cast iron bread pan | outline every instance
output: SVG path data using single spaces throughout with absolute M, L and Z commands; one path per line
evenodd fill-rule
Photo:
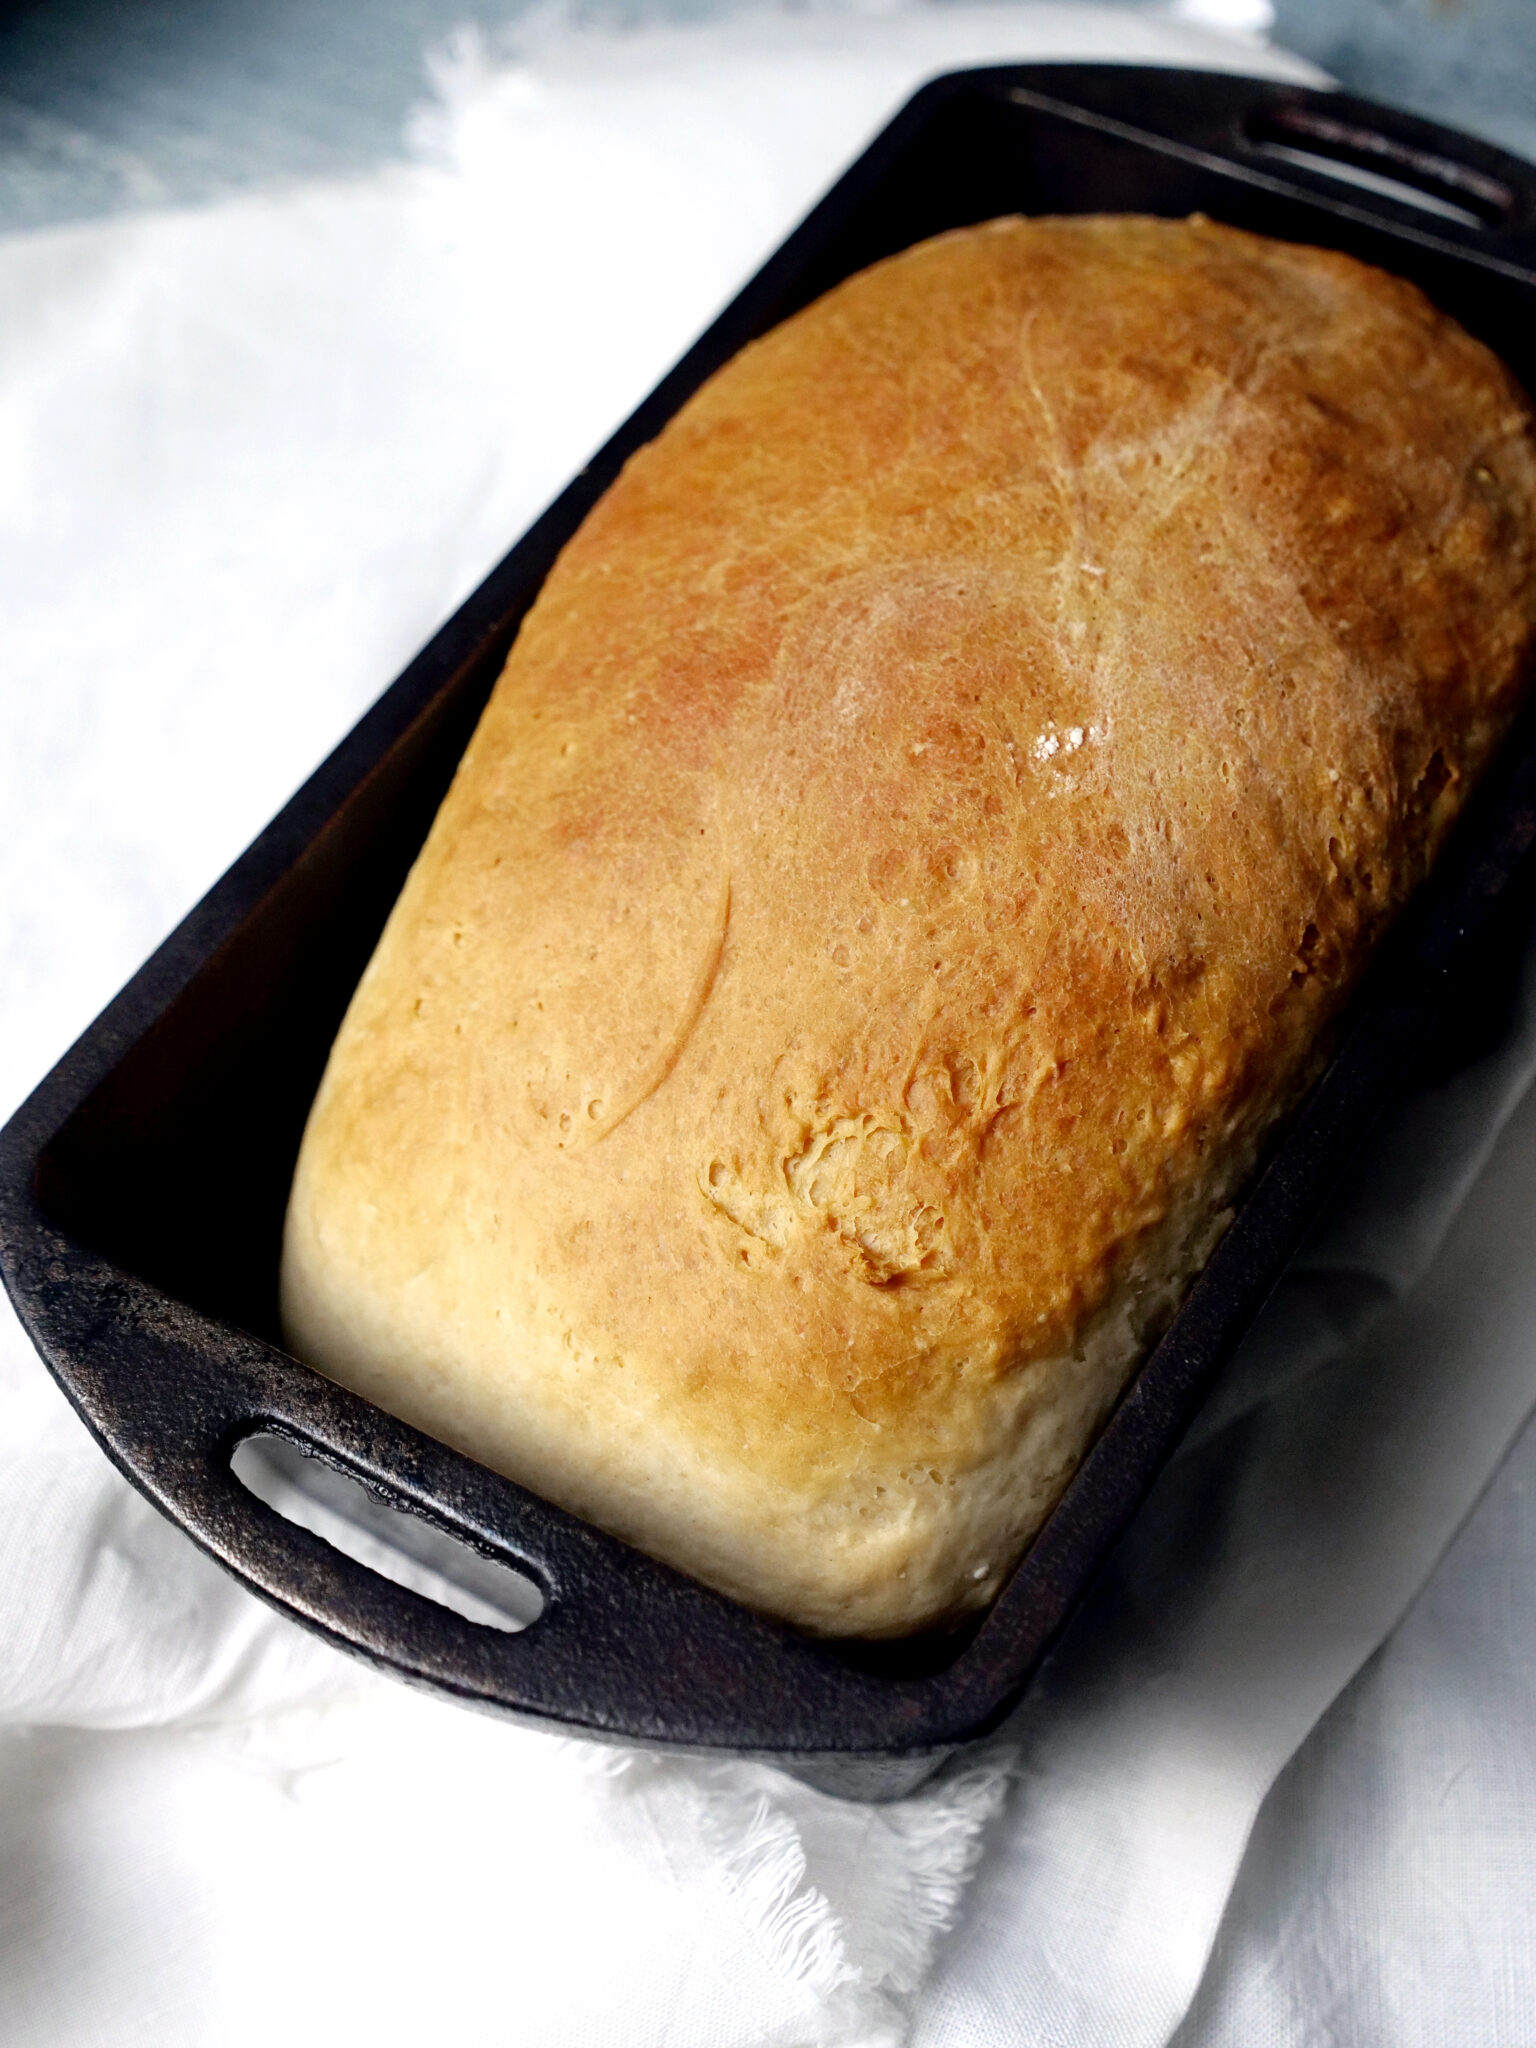
M 202 1546 L 272 1604 L 376 1665 L 471 1704 L 592 1737 L 770 1760 L 847 1796 L 894 1797 L 1008 1714 L 1376 1118 L 1453 1019 L 1486 1001 L 1472 964 L 1513 955 L 1508 907 L 1525 893 L 1536 823 L 1536 719 L 1525 718 L 1425 888 L 1374 963 L 1326 1075 L 1282 1140 L 1212 1260 L 993 1609 L 964 1635 L 878 1648 L 811 1641 L 656 1563 L 394 1420 L 284 1354 L 276 1308 L 280 1226 L 301 1128 L 340 1017 L 522 618 L 558 550 L 626 459 L 737 348 L 860 267 L 943 229 L 1009 213 L 1195 212 L 1276 237 L 1332 246 L 1411 278 L 1536 387 L 1536 171 L 1490 147 L 1343 96 L 1169 70 L 1047 65 L 952 74 L 920 92 L 79 1041 L 0 1135 L 0 1233 L 6 1281 L 31 1336 L 93 1433 L 128 1478 Z M 384 1577 L 267 1506 L 230 1468 L 241 1444 L 262 1437 L 327 1486 L 350 1474 L 424 1541 L 511 1565 L 538 1588 L 543 1611 L 521 1632 L 485 1625 Z

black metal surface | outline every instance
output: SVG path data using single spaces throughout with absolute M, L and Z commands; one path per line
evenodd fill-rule
M 1484 145 L 1343 97 L 1196 73 L 1046 65 L 954 75 L 918 95 L 56 1068 L 0 1136 L 0 1259 L 19 1314 L 83 1418 L 121 1470 L 204 1547 L 275 1605 L 382 1668 L 496 1711 L 611 1739 L 768 1757 L 849 1796 L 894 1796 L 1004 1717 L 1081 1597 L 1372 1124 L 1429 1047 L 1444 1046 L 1476 952 L 1536 839 L 1536 714 L 1525 717 L 1432 878 L 1374 964 L 1334 1061 L 1021 1566 L 981 1624 L 964 1636 L 877 1648 L 815 1643 L 666 1569 L 390 1418 L 282 1354 L 275 1286 L 282 1211 L 303 1120 L 339 1018 L 522 616 L 559 548 L 628 455 L 736 348 L 852 271 L 931 233 L 1006 212 L 1195 211 L 1283 238 L 1333 245 L 1412 278 L 1536 386 L 1536 171 Z M 518 1635 L 479 1625 L 378 1576 L 266 1507 L 230 1473 L 233 1446 L 255 1432 L 283 1435 L 537 1583 L 544 1612 Z

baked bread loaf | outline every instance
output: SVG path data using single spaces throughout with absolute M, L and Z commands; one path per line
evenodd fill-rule
M 741 353 L 634 459 L 565 550 L 537 602 L 342 1027 L 307 1128 L 287 1221 L 283 1307 L 294 1351 L 390 1411 L 704 1580 L 818 1633 L 877 1636 L 943 1623 L 992 1598 L 1214 1244 L 1272 1129 L 1316 1072 L 1326 1031 L 1376 938 L 1422 875 L 1511 716 L 1532 650 L 1536 466 L 1530 409 L 1502 365 L 1408 285 L 1344 258 L 1191 219 L 1006 219 L 919 245 L 854 277 Z

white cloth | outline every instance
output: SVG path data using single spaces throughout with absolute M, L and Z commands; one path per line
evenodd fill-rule
M 1177 2048 L 1282 2048 L 1313 2042 L 1379 2048 L 1526 2048 L 1536 2035 L 1536 1884 L 1532 1867 L 1536 1818 L 1536 1428 L 1528 1424 L 1514 1452 L 1414 1607 L 1288 1767 L 1260 1817 L 1208 1972 Z M 1527 1164 L 1503 1192 L 1522 1203 L 1523 1239 L 1512 1246 L 1507 1218 L 1493 1251 L 1527 1260 L 1536 1183 Z
M 476 2039 L 578 2048 L 718 2048 L 1165 2041 L 1192 1999 L 1264 1792 L 1421 1583 L 1536 1395 L 1536 1277 L 1524 1269 L 1536 1116 L 1523 1109 L 1478 1174 L 1534 1063 L 1528 1022 L 1495 1059 L 1411 1107 L 1355 1196 L 1290 1280 L 1005 1745 L 926 1793 L 884 1810 L 840 1805 L 755 1768 L 627 1757 L 508 1728 L 374 1678 L 254 1603 L 115 1479 L 7 1320 L 0 1330 L 0 1971 L 0 2048 L 238 2048 L 261 2041 Z M 365 180 L 0 242 L 0 1088 L 15 1099 L 922 74 L 1002 56 L 1115 55 L 1306 75 L 1302 66 L 1184 19 L 1077 8 L 908 6 L 601 33 L 535 23 L 519 61 L 466 42 L 442 64 L 413 165 Z M 1236 2042 L 1254 2006 L 1234 1920 L 1198 2038 Z M 1502 1950 L 1505 1988 L 1529 1985 Z

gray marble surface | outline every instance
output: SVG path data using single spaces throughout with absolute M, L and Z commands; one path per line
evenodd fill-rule
M 278 0 L 258 8 L 236 0 L 36 0 L 0 13 L 0 232 L 144 207 L 193 202 L 255 185 L 364 171 L 399 154 L 405 117 L 427 88 L 424 53 L 466 23 L 494 36 L 525 9 L 521 0 Z
M 468 24 L 493 38 L 513 27 L 530 0 L 280 0 L 258 9 L 234 0 L 36 0 L 0 13 L 0 233 L 142 207 L 194 202 L 241 188 L 365 170 L 399 155 L 406 115 L 426 90 L 425 52 Z M 1536 158 L 1536 0 L 1278 0 L 1274 39 L 1320 62 L 1351 90 L 1411 107 Z M 603 19 L 720 13 L 723 0 L 602 0 L 588 11 Z
M 1274 40 L 1316 61 L 1353 92 L 1406 107 L 1495 141 L 1519 154 L 1536 160 L 1536 0 L 1277 0 Z

